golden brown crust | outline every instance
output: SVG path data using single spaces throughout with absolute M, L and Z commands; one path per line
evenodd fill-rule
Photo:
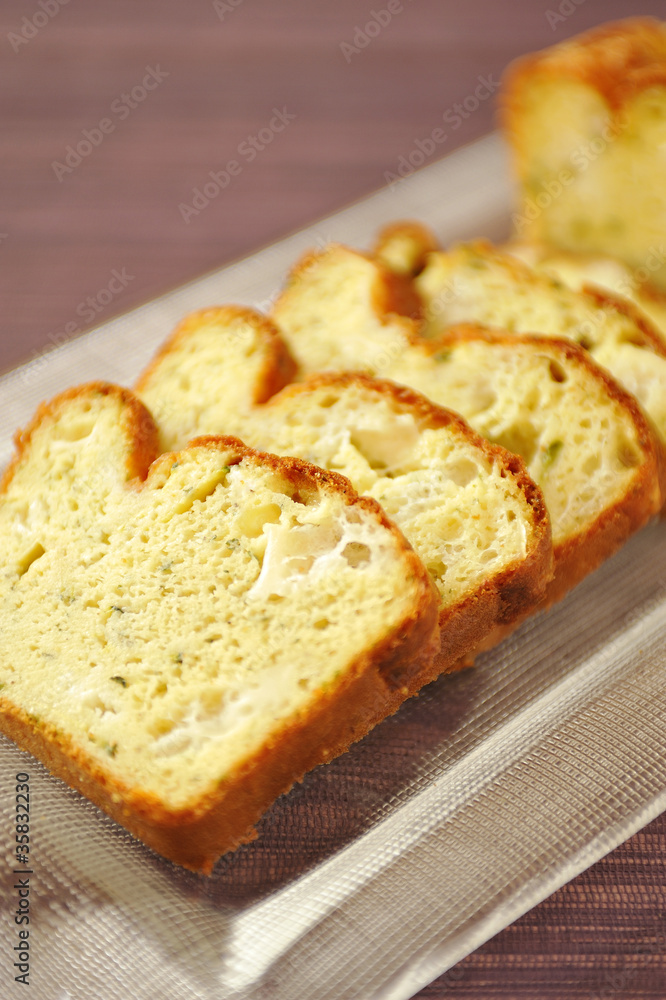
M 283 289 L 273 308 L 272 315 L 278 315 L 282 302 L 287 300 L 298 283 L 313 267 L 318 266 L 325 257 L 340 250 L 373 264 L 376 272 L 370 292 L 372 305 L 381 323 L 392 322 L 400 326 L 403 334 L 408 342 L 415 342 L 418 338 L 419 323 L 422 313 L 422 301 L 409 278 L 399 275 L 382 266 L 373 256 L 334 242 L 322 250 L 312 250 L 305 253 L 290 270 Z
M 533 256 L 529 263 L 530 267 L 552 274 L 551 256 L 554 255 L 555 263 L 562 261 L 582 270 L 597 263 L 606 261 L 610 264 L 616 264 L 627 272 L 627 294 L 610 288 L 602 282 L 598 283 L 592 277 L 586 282 L 581 279 L 581 285 L 589 292 L 612 293 L 615 302 L 634 302 L 642 319 L 648 319 L 652 332 L 657 331 L 663 343 L 666 343 L 666 336 L 642 310 L 641 305 L 646 300 L 666 310 L 666 293 L 650 280 L 632 278 L 627 265 L 618 259 L 602 255 L 583 252 L 579 253 L 561 248 L 555 249 L 540 241 L 529 243 L 517 238 L 512 238 L 500 247 L 501 252 L 516 256 L 522 260 L 522 252 L 531 251 Z M 635 300 L 628 297 L 632 294 L 636 296 Z
M 607 289 L 589 283 L 584 285 L 581 290 L 584 295 L 594 300 L 595 305 L 606 308 L 610 307 L 630 319 L 640 331 L 641 336 L 637 336 L 632 342 L 638 346 L 648 349 L 662 357 L 666 357 L 666 338 L 638 306 L 628 299 Z
M 603 384 L 605 392 L 629 414 L 637 430 L 637 439 L 646 459 L 638 471 L 629 494 L 602 512 L 588 529 L 554 546 L 554 576 L 541 603 L 541 607 L 548 607 L 557 601 L 622 546 L 624 542 L 659 512 L 666 497 L 666 449 L 634 397 L 623 389 L 606 370 L 597 365 L 586 351 L 570 341 L 533 335 L 509 334 L 472 325 L 461 325 L 424 344 L 424 348 L 430 355 L 461 342 L 477 340 L 511 346 L 520 343 L 539 346 L 545 353 L 556 352 L 586 369 L 590 377 Z
M 266 316 L 246 307 L 233 305 L 202 309 L 190 314 L 180 323 L 158 351 L 135 385 L 135 393 L 144 393 L 157 372 L 164 357 L 176 349 L 203 323 L 218 323 L 223 328 L 235 320 L 245 321 L 253 327 L 263 344 L 265 363 L 255 386 L 252 403 L 262 403 L 295 377 L 297 366 L 277 328 Z
M 51 772 L 82 793 L 142 841 L 176 864 L 209 874 L 220 855 L 255 837 L 254 825 L 279 795 L 289 790 L 308 770 L 341 754 L 440 672 L 433 665 L 437 633 L 432 630 L 437 615 L 434 610 L 427 615 L 415 616 L 351 666 L 337 688 L 319 692 L 311 708 L 283 728 L 261 750 L 200 800 L 197 806 L 168 813 L 154 796 L 130 794 L 91 758 L 53 728 L 38 729 L 22 710 L 7 708 L 6 699 L 0 699 L 0 716 L 3 731 L 18 744 L 41 759 Z
M 375 288 L 373 292 L 373 303 L 378 312 L 390 316 L 403 317 L 413 321 L 421 321 L 423 314 L 422 300 L 414 288 L 411 277 L 402 275 L 388 269 L 375 260 L 374 262 L 379 271 Z M 418 328 L 414 326 L 405 329 L 410 340 L 414 340 Z
M 639 17 L 608 23 L 550 48 L 521 58 L 510 65 L 503 77 L 501 112 L 507 126 L 511 127 L 512 119 L 522 106 L 522 95 L 535 78 L 566 78 L 583 83 L 597 91 L 613 112 L 617 112 L 640 92 L 655 86 L 666 86 L 666 27 L 656 19 Z
M 505 568 L 455 605 L 440 608 L 441 646 L 438 663 L 441 672 L 454 669 L 460 657 L 477 644 L 478 637 L 498 623 L 507 623 L 522 617 L 533 609 L 543 595 L 553 576 L 553 553 L 550 522 L 542 492 L 529 476 L 521 458 L 490 442 L 475 431 L 456 413 L 438 405 L 411 388 L 361 373 L 342 372 L 311 375 L 302 383 L 287 386 L 265 406 L 269 408 L 288 398 L 294 398 L 320 387 L 345 388 L 355 384 L 390 397 L 398 404 L 416 413 L 423 425 L 430 428 L 452 427 L 489 461 L 499 463 L 506 474 L 512 476 L 523 493 L 532 512 L 534 539 L 529 555 Z
M 400 273 L 409 278 L 414 278 L 420 273 L 425 265 L 428 254 L 441 249 L 435 234 L 427 227 L 419 222 L 411 220 L 393 222 L 383 227 L 379 232 L 372 252 L 376 259 L 384 266 L 391 270 L 395 270 L 385 255 L 396 240 L 408 241 L 411 246 L 410 259 L 404 261 L 404 269 Z
M 205 437 L 192 443 L 233 453 L 226 460 L 234 464 L 244 460 L 276 469 L 294 484 L 295 492 L 316 491 L 322 486 L 343 496 L 349 503 L 369 510 L 396 539 L 418 597 L 411 612 L 379 643 L 356 658 L 335 687 L 318 692 L 311 708 L 283 726 L 263 747 L 193 805 L 175 810 L 166 809 L 156 796 L 129 789 L 83 749 L 52 726 L 42 726 L 0 694 L 0 727 L 17 743 L 40 758 L 53 773 L 77 789 L 144 842 L 172 861 L 197 871 L 210 872 L 219 855 L 254 837 L 253 826 L 278 795 L 284 792 L 308 770 L 342 752 L 438 673 L 434 659 L 440 643 L 437 622 L 438 596 L 429 575 L 407 542 L 373 499 L 359 498 L 345 477 L 318 469 L 298 459 L 283 459 L 255 451 L 233 437 Z M 25 459 L 32 435 L 39 424 L 55 416 L 64 404 L 87 393 L 115 394 L 127 406 L 130 465 L 145 481 L 138 489 L 150 489 L 164 461 L 171 463 L 172 456 L 160 456 L 148 471 L 144 464 L 155 442 L 154 421 L 132 393 L 100 382 L 68 391 L 44 406 L 18 441 L 19 455 Z M 9 470 L 1 487 L 5 491 L 13 475 Z
M 144 480 L 150 465 L 159 453 L 159 431 L 151 414 L 141 401 L 129 390 L 119 386 L 101 381 L 95 381 L 68 389 L 40 405 L 31 421 L 25 429 L 17 431 L 14 436 L 15 452 L 0 481 L 0 499 L 7 490 L 19 465 L 23 461 L 34 433 L 46 420 L 57 416 L 58 411 L 74 399 L 82 399 L 88 395 L 115 396 L 125 409 L 123 429 L 130 444 L 126 466 L 127 481 L 136 478 Z
M 590 301 L 594 307 L 613 310 L 629 319 L 638 328 L 631 342 L 640 347 L 666 357 L 666 338 L 640 307 L 625 297 L 606 288 L 590 283 L 585 283 L 577 294 Z M 512 255 L 510 249 L 499 248 L 486 238 L 477 238 L 464 244 L 484 258 L 498 262 L 516 284 L 533 279 L 536 269 L 539 279 L 555 284 L 561 284 L 559 279 L 528 265 L 516 256 Z

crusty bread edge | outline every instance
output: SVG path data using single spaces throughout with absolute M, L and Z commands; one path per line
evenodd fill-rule
M 631 489 L 625 497 L 603 511 L 589 528 L 564 542 L 555 545 L 555 574 L 539 607 L 548 607 L 557 601 L 621 547 L 627 539 L 659 513 L 666 496 L 666 450 L 656 431 L 634 397 L 622 388 L 605 369 L 598 365 L 586 351 L 571 341 L 532 334 L 512 334 L 479 326 L 462 324 L 424 343 L 424 349 L 433 354 L 459 342 L 478 340 L 510 346 L 520 342 L 543 347 L 545 354 L 554 349 L 584 367 L 597 381 L 601 381 L 608 395 L 629 412 L 638 432 L 638 442 L 646 457 L 642 466 L 638 469 Z
M 412 279 L 420 273 L 425 265 L 428 254 L 440 250 L 440 245 L 433 231 L 424 224 L 416 220 L 400 220 L 383 226 L 378 233 L 372 251 L 373 257 L 377 263 L 386 268 L 392 273 L 396 273 L 390 265 L 384 262 L 383 256 L 386 248 L 397 237 L 411 242 L 413 248 L 415 261 L 413 265 L 404 272 L 404 276 Z
M 514 480 L 522 492 L 533 515 L 531 546 L 527 558 L 515 561 L 450 607 L 440 607 L 441 647 L 437 662 L 442 672 L 454 669 L 459 660 L 478 644 L 479 635 L 490 631 L 499 623 L 505 624 L 525 616 L 538 604 L 553 576 L 553 554 L 550 522 L 542 492 L 528 475 L 522 459 L 498 445 L 494 445 L 471 428 L 459 414 L 436 404 L 412 388 L 364 373 L 346 372 L 311 374 L 304 382 L 287 386 L 260 409 L 266 412 L 286 398 L 298 399 L 299 395 L 319 387 L 343 388 L 356 384 L 388 396 L 398 404 L 415 411 L 423 424 L 434 429 L 452 427 L 491 463 L 499 463 Z
M 14 436 L 15 452 L 0 480 L 0 499 L 7 490 L 30 445 L 33 435 L 47 419 L 56 417 L 60 408 L 72 401 L 90 395 L 115 396 L 126 409 L 122 430 L 131 442 L 125 469 L 127 480 L 144 480 L 149 467 L 159 453 L 159 432 L 152 415 L 140 400 L 128 389 L 103 381 L 94 381 L 65 390 L 49 401 L 41 403 L 27 427 L 17 431 Z
M 638 93 L 653 86 L 666 85 L 666 68 L 655 62 L 637 64 L 628 72 L 618 72 L 618 66 L 611 60 L 608 65 L 602 60 L 593 61 L 586 57 L 590 48 L 606 40 L 613 42 L 619 38 L 629 48 L 639 53 L 644 30 L 653 31 L 662 24 L 657 18 L 639 16 L 606 23 L 595 27 L 573 38 L 516 59 L 504 71 L 499 103 L 500 123 L 511 129 L 513 116 L 522 112 L 521 100 L 525 88 L 534 77 L 575 80 L 597 91 L 612 111 L 617 112 Z
M 634 323 L 642 335 L 642 343 L 638 338 L 631 342 L 641 348 L 666 358 L 666 338 L 655 324 L 643 311 L 640 306 L 624 296 L 609 289 L 600 287 L 590 281 L 582 285 L 580 292 L 585 298 L 592 299 L 595 305 L 605 309 L 609 308 L 623 315 Z
M 279 313 L 284 302 L 289 300 L 293 286 L 314 267 L 318 265 L 328 255 L 340 250 L 372 263 L 376 271 L 370 292 L 372 306 L 380 323 L 385 324 L 392 322 L 401 327 L 401 332 L 409 343 L 418 339 L 418 331 L 423 309 L 421 297 L 415 290 L 411 278 L 399 274 L 386 267 L 372 255 L 338 243 L 331 243 L 322 250 L 316 249 L 305 252 L 290 269 L 281 292 L 273 306 L 270 316 L 280 330 Z
M 296 459 L 282 459 L 250 449 L 234 437 L 209 437 L 193 442 L 236 452 L 235 461 L 245 459 L 276 468 L 296 484 L 312 485 L 313 479 L 342 493 L 350 503 L 370 510 L 395 538 L 408 564 L 408 572 L 416 581 L 418 597 L 411 612 L 382 640 L 351 663 L 338 682 L 287 723 L 258 751 L 191 806 L 168 811 L 154 795 L 129 790 L 96 760 L 53 725 L 42 725 L 0 693 L 0 728 L 21 747 L 33 753 L 53 774 L 78 790 L 139 839 L 165 857 L 186 868 L 209 873 L 218 857 L 254 836 L 254 824 L 279 795 L 286 791 L 310 769 L 341 753 L 439 673 L 434 659 L 439 647 L 438 596 L 429 575 L 398 529 L 393 525 L 373 499 L 359 498 L 345 478 Z M 3 479 L 2 492 L 7 489 L 20 456 L 24 457 L 32 435 L 41 423 L 56 414 L 62 403 L 91 391 L 118 395 L 127 405 L 131 466 L 143 480 L 156 431 L 152 417 L 130 392 L 101 382 L 69 390 L 39 409 L 37 416 L 17 441 L 20 453 Z
M 255 404 L 263 402 L 291 381 L 296 373 L 297 365 L 290 353 L 287 345 L 274 323 L 266 316 L 251 308 L 235 305 L 203 308 L 189 314 L 182 320 L 156 353 L 148 366 L 144 369 L 134 387 L 134 391 L 139 394 L 145 392 L 165 356 L 177 349 L 199 324 L 206 322 L 225 324 L 237 320 L 246 321 L 262 339 L 267 352 L 265 362 L 256 386 L 253 400 Z

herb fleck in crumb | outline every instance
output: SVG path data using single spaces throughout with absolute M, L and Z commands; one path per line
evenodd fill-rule
M 549 444 L 545 450 L 542 465 L 544 469 L 549 468 L 554 463 L 563 447 L 563 440 L 555 440 Z

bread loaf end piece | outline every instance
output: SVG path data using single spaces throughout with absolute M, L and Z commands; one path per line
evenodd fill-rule
M 567 251 L 609 255 L 625 261 L 632 269 L 644 267 L 648 258 L 666 236 L 666 199 L 663 182 L 663 148 L 666 137 L 666 24 L 647 18 L 631 18 L 602 26 L 517 61 L 505 73 L 500 98 L 504 130 L 510 145 L 521 194 L 514 216 L 514 228 L 519 238 L 546 243 Z M 666 290 L 666 260 L 662 260 L 652 277 L 661 288 Z

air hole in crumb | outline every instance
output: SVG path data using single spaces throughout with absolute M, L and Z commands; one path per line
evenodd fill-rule
M 462 458 L 457 461 L 449 464 L 445 468 L 446 473 L 453 483 L 460 487 L 464 487 L 479 477 L 479 470 L 477 466 L 472 460 Z
M 584 349 L 590 351 L 594 345 L 592 339 L 586 335 L 581 335 L 578 340 L 578 344 Z
M 621 464 L 625 467 L 630 468 L 634 468 L 640 465 L 642 457 L 637 448 L 632 442 L 624 441 L 619 444 L 618 451 L 618 457 Z
M 447 565 L 440 559 L 435 559 L 426 563 L 426 568 L 431 575 L 437 579 L 442 579 L 446 575 L 447 569 Z
M 567 376 L 565 371 L 561 365 L 555 360 L 551 359 L 548 366 L 551 379 L 557 383 L 563 383 L 567 381 Z
M 342 554 L 352 568 L 355 568 L 370 561 L 370 548 L 366 544 L 358 542 L 349 542 L 342 551 Z
M 601 456 L 597 453 L 593 453 L 586 458 L 582 466 L 583 473 L 587 476 L 592 476 L 601 466 Z
M 620 337 L 620 343 L 626 343 L 641 348 L 646 348 L 646 338 L 638 333 L 626 331 Z
M 332 394 L 330 394 L 321 398 L 318 403 L 319 407 L 324 409 L 329 408 L 335 405 L 338 401 L 338 397 Z
M 516 517 L 516 516 L 515 512 L 509 509 L 507 512 L 506 517 L 507 515 L 507 521 L 511 522 L 515 521 Z
M 314 622 L 313 627 L 320 630 L 326 629 L 330 625 L 330 621 L 326 618 L 322 618 Z
M 167 735 L 173 729 L 176 724 L 175 720 L 168 718 L 158 718 L 148 725 L 148 730 L 151 735 L 157 738 Z
M 83 418 L 79 420 L 74 420 L 70 423 L 66 425 L 59 425 L 56 429 L 54 435 L 58 440 L 63 440 L 72 442 L 82 440 L 89 436 L 92 432 L 94 428 L 94 420 Z
M 31 565 L 45 554 L 45 550 L 40 542 L 36 542 L 20 560 L 18 566 L 18 574 L 20 578 L 27 572 Z

